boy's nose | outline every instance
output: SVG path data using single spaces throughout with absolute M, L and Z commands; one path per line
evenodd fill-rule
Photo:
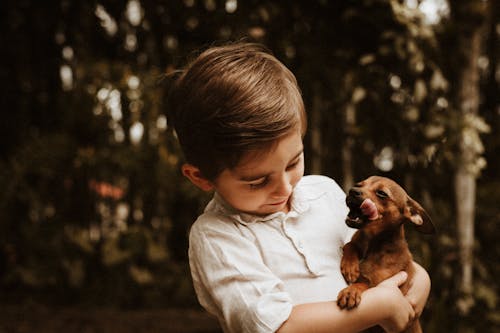
M 292 185 L 288 176 L 289 175 L 284 175 L 280 180 L 274 192 L 276 193 L 273 193 L 277 196 L 282 196 L 284 197 L 290 195 L 292 191 Z

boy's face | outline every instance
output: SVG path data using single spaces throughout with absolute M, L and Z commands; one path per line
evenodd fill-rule
M 295 130 L 282 139 L 269 151 L 249 155 L 244 157 L 237 167 L 231 170 L 227 169 L 222 172 L 213 183 L 215 190 L 234 208 L 243 212 L 258 215 L 266 215 L 280 211 L 289 212 L 289 202 L 293 189 L 304 174 L 304 162 L 302 138 L 300 130 Z

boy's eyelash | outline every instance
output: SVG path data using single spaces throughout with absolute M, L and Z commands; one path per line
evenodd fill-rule
M 289 169 L 290 169 L 294 167 L 298 164 L 298 160 L 297 162 L 295 162 L 291 164 L 286 168 Z
M 293 168 L 299 164 L 300 160 L 299 158 L 298 160 L 297 160 L 288 166 L 287 169 L 289 169 Z
M 265 178 L 265 179 L 257 183 L 253 183 L 249 184 L 249 187 L 252 189 L 258 189 L 263 187 L 268 184 L 269 180 L 269 178 Z M 287 170 L 293 169 L 294 168 L 300 163 L 301 159 L 300 158 L 294 162 L 287 167 Z
M 269 183 L 269 177 L 266 177 L 261 181 L 257 183 L 251 183 L 247 185 L 253 190 L 255 190 L 261 188 L 265 186 Z M 300 158 L 298 159 L 286 167 L 287 170 L 293 169 L 294 168 L 299 164 L 301 159 Z
M 250 188 L 252 189 L 256 189 L 264 187 L 268 182 L 269 181 L 268 178 L 265 178 L 265 179 L 258 183 L 253 183 L 249 184 Z

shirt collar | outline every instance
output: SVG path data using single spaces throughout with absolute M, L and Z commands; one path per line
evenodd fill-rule
M 240 212 L 232 207 L 216 192 L 211 202 L 206 207 L 205 212 L 210 212 L 208 211 L 219 213 L 230 217 L 240 223 L 246 225 L 259 222 L 266 222 L 277 219 L 282 220 L 286 219 L 288 217 L 295 217 L 307 211 L 310 207 L 309 198 L 305 190 L 301 187 L 299 182 L 292 193 L 290 209 L 289 213 L 279 212 L 273 213 L 268 215 L 262 216 Z

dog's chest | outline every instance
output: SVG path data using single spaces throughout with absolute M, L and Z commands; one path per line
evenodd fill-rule
M 407 269 L 412 260 L 411 254 L 405 242 L 400 244 L 375 244 L 368 248 L 360 264 L 360 272 L 366 279 L 370 281 L 370 286 L 373 286 L 401 271 Z

